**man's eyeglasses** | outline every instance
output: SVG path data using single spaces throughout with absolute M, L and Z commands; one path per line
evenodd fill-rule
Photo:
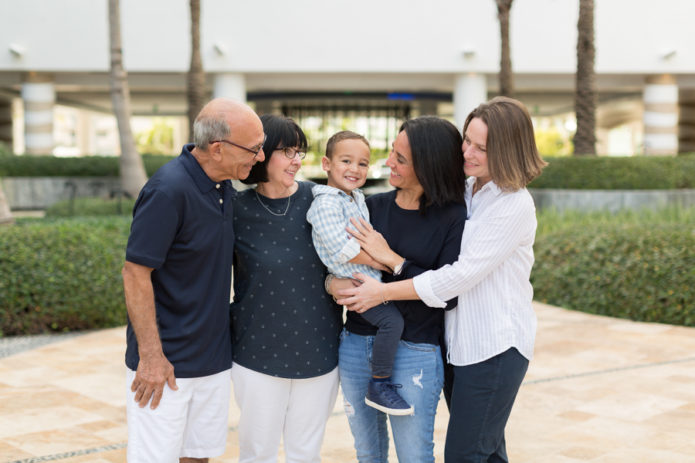
M 282 151 L 286 158 L 293 160 L 295 157 L 299 157 L 300 160 L 303 160 L 306 156 L 306 152 L 300 151 L 297 149 L 289 147 L 285 147 L 283 148 L 277 148 L 276 151 Z
M 211 141 L 210 143 L 226 143 L 239 148 L 243 149 L 248 152 L 254 154 L 254 159 L 262 149 L 265 142 L 267 138 L 267 134 L 264 134 L 264 138 L 262 143 L 252 148 L 249 148 L 224 139 Z

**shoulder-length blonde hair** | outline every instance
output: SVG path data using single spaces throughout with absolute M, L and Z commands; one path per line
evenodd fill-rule
M 548 164 L 541 159 L 535 142 L 533 125 L 529 114 L 525 106 L 520 102 L 511 98 L 500 96 L 494 98 L 488 102 L 480 105 L 469 114 L 464 124 L 463 130 L 464 136 L 471 119 L 478 118 L 483 121 L 487 126 L 488 131 L 486 145 L 488 168 L 491 178 L 497 186 L 504 190 L 515 191 L 525 187 L 528 183 L 541 174 L 543 167 Z

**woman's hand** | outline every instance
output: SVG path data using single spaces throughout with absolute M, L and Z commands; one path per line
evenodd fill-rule
M 377 305 L 385 302 L 383 296 L 383 283 L 359 272 L 353 275 L 355 279 L 362 281 L 361 285 L 350 288 L 340 289 L 335 293 L 338 304 L 345 305 L 348 310 L 354 311 L 360 313 L 364 312 Z
M 330 282 L 328 293 L 336 299 L 340 290 L 348 289 L 352 288 L 361 284 L 361 282 L 351 278 L 345 278 L 333 277 Z
M 386 266 L 390 271 L 404 259 L 392 251 L 384 237 L 369 224 L 368 222 L 361 218 L 358 219 L 352 218 L 350 220 L 355 229 L 346 226 L 346 230 L 359 242 L 362 249 L 366 252 L 376 261 Z

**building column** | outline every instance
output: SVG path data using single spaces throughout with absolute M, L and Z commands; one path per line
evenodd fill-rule
M 478 105 L 487 101 L 487 82 L 484 74 L 470 73 L 460 74 L 455 77 L 453 101 L 454 109 L 454 117 L 457 128 L 461 131 L 465 120 L 471 111 L 477 107 Z
M 644 154 L 649 155 L 675 155 L 678 150 L 678 87 L 674 77 L 669 75 L 647 77 L 643 95 L 644 107 Z
M 215 74 L 214 81 L 213 96 L 214 98 L 221 97 L 229 98 L 246 103 L 246 90 L 245 75 L 238 73 Z
M 12 101 L 11 99 L 7 100 L 0 98 L 0 142 L 4 143 L 12 151 L 13 141 L 13 122 Z
M 29 73 L 22 84 L 21 95 L 24 104 L 25 144 L 25 153 L 31 155 L 39 155 L 52 154 L 54 146 L 53 133 L 53 109 L 55 101 L 55 88 L 50 76 L 33 73 Z
M 679 138 L 678 151 L 681 153 L 691 153 L 695 152 L 695 89 L 680 89 L 679 98 Z

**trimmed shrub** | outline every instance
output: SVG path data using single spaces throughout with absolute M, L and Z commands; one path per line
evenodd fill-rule
M 171 160 L 178 156 L 178 154 L 169 156 L 165 155 L 144 154 L 142 155 L 143 161 L 147 175 L 150 177 L 162 166 Z
M 62 217 L 85 216 L 101 216 L 122 215 L 131 216 L 135 200 L 131 198 L 103 199 L 104 198 L 75 198 L 73 201 L 67 200 L 56 202 L 45 210 L 45 217 Z
M 538 221 L 537 235 L 541 236 L 547 234 L 559 231 L 572 234 L 579 228 L 587 228 L 592 229 L 598 226 L 604 226 L 631 225 L 645 227 L 650 227 L 654 224 L 667 224 L 695 228 L 695 208 L 688 208 L 675 205 L 671 205 L 657 210 L 647 209 L 636 210 L 630 209 L 621 210 L 616 213 L 603 210 L 599 211 L 589 211 L 569 210 L 559 211 L 552 208 L 537 211 Z
M 20 222 L 13 226 L 0 228 L 0 335 L 12 335 L 92 329 L 123 325 L 127 319 L 120 270 L 123 264 L 130 221 L 128 217 L 105 217 L 99 218 L 61 219 Z
M 567 308 L 598 314 L 641 321 L 695 326 L 695 225 L 689 224 L 638 225 L 632 224 L 621 225 L 608 223 L 562 229 L 537 236 L 535 247 L 536 262 L 531 277 L 536 300 Z
M 0 177 L 85 177 L 94 176 L 117 177 L 119 173 L 119 158 L 110 156 L 67 157 L 42 156 L 0 156 Z M 153 175 L 156 170 L 175 156 L 154 155 L 146 154 L 141 156 L 148 176 Z
M 580 189 L 672 189 L 695 188 L 695 154 L 674 157 L 655 157 L 645 156 L 623 157 L 588 156 L 576 157 L 547 157 L 548 165 L 541 176 L 534 180 L 529 186 L 535 188 Z M 59 158 L 52 156 L 9 156 L 0 156 L 0 177 L 83 176 L 106 176 L 113 177 L 119 175 L 118 157 L 93 156 L 69 158 Z M 144 154 L 142 156 L 148 177 L 153 175 L 156 170 L 175 156 Z
M 624 157 L 595 157 L 591 156 L 573 157 L 546 157 L 545 159 L 549 164 L 538 178 L 529 184 L 529 188 L 586 189 L 630 190 L 659 189 L 678 189 L 695 188 L 695 155 L 684 155 L 676 157 L 654 157 L 646 156 Z

